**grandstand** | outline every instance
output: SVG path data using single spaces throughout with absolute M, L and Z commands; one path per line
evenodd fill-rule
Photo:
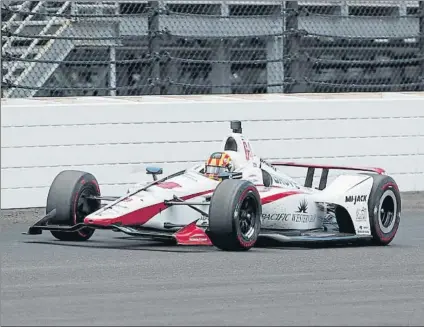
M 138 1 L 98 2 L 6 1 L 2 3 L 2 84 L 5 97 L 100 95 L 184 94 L 227 93 L 307 92 L 362 91 L 411 91 L 424 90 L 424 1 L 169 1 Z

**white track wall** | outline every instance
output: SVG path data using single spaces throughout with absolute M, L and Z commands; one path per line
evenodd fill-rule
M 99 181 L 104 195 L 119 195 L 131 184 L 151 177 L 145 175 L 145 165 L 158 165 L 163 167 L 166 175 L 207 159 L 209 154 L 219 149 L 220 143 L 229 131 L 229 120 L 243 120 L 243 133 L 250 139 L 256 153 L 268 159 L 353 165 L 378 166 L 385 168 L 397 181 L 402 191 L 424 191 L 424 95 L 420 93 L 401 93 L 363 94 L 316 95 L 252 95 L 135 97 L 129 98 L 62 98 L 2 99 L 1 140 L 1 208 L 44 207 L 49 187 L 56 174 L 65 169 L 77 169 L 93 173 Z M 306 171 L 300 168 L 290 168 L 285 171 L 303 182 Z

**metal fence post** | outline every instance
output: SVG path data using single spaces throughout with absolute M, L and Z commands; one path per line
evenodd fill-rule
M 3 98 L 3 74 L 3 52 L 0 57 L 0 97 Z M 3 6 L 5 6 L 5 4 L 3 1 L 0 5 L 0 26 L 2 26 L 2 14 Z M 3 34 L 0 30 L 0 43 L 3 47 Z
M 421 59 L 424 55 L 424 0 L 419 1 L 419 45 Z M 421 61 L 419 75 L 419 79 L 421 82 L 421 86 L 417 89 L 424 92 L 424 62 L 422 59 Z
M 213 85 L 212 90 L 212 94 L 231 94 L 232 92 L 231 87 L 226 88 L 220 87 L 223 85 L 228 85 L 232 83 L 229 82 L 231 73 L 231 64 L 225 61 L 231 60 L 231 54 L 228 48 L 229 41 L 224 38 L 217 42 L 216 48 L 213 52 L 213 58 L 218 62 L 212 62 L 211 66 L 211 80 Z M 221 17 L 229 17 L 229 11 L 228 4 L 222 2 L 221 9 Z
M 109 49 L 109 86 L 111 89 L 109 93 L 110 96 L 116 96 L 118 92 L 117 91 L 117 67 L 116 62 L 117 58 L 116 53 L 116 47 L 119 43 L 118 39 L 120 27 L 119 29 L 119 21 L 117 21 L 114 25 L 114 45 L 111 45 Z M 119 11 L 119 7 L 118 2 L 115 2 L 115 10 L 114 15 L 119 16 L 120 12 Z
M 285 78 L 284 61 L 284 32 L 285 28 L 284 23 L 284 6 L 281 5 L 279 15 L 281 18 L 279 21 L 280 29 L 282 33 L 279 35 L 272 36 L 267 38 L 267 60 L 271 60 L 267 64 L 267 82 L 269 86 L 267 88 L 267 93 L 284 93 L 285 91 L 284 82 Z
M 285 35 L 286 33 L 285 42 L 283 47 L 284 57 L 289 58 L 289 62 L 287 63 L 284 76 L 285 81 L 286 83 L 288 78 L 295 83 L 289 87 L 285 86 L 285 93 L 300 92 L 306 92 L 306 87 L 304 81 L 305 74 L 304 76 L 300 55 L 300 37 L 298 25 L 298 20 L 299 10 L 298 1 L 285 1 Z
M 161 85 L 160 62 L 159 58 L 160 44 L 160 40 L 158 40 L 160 29 L 159 13 L 160 8 L 159 1 L 148 1 L 149 10 L 148 23 L 149 45 L 149 50 L 150 56 L 156 59 L 152 63 L 150 76 L 152 80 L 153 85 L 151 94 L 157 95 L 161 93 Z

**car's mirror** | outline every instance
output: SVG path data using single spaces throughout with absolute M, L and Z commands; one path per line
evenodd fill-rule
M 151 175 L 153 175 L 153 179 L 156 180 L 158 180 L 157 179 L 156 175 L 160 175 L 163 174 L 163 169 L 159 167 L 146 167 L 146 174 Z

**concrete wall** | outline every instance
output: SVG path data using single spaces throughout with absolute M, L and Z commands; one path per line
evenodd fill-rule
M 124 191 L 131 184 L 150 177 L 145 175 L 145 165 L 161 165 L 166 174 L 205 160 L 211 152 L 219 150 L 218 146 L 229 130 L 229 121 L 235 119 L 242 120 L 245 135 L 250 138 L 255 151 L 261 156 L 268 159 L 355 165 L 378 166 L 385 168 L 398 182 L 402 191 L 424 190 L 424 94 L 405 93 L 363 94 L 250 95 L 141 97 L 123 98 L 64 98 L 2 99 L 1 142 L 1 208 L 44 207 L 49 186 L 56 174 L 65 169 L 77 169 L 91 172 L 98 178 L 104 195 L 113 195 Z M 287 172 L 302 181 L 306 171 L 298 168 L 288 168 Z

